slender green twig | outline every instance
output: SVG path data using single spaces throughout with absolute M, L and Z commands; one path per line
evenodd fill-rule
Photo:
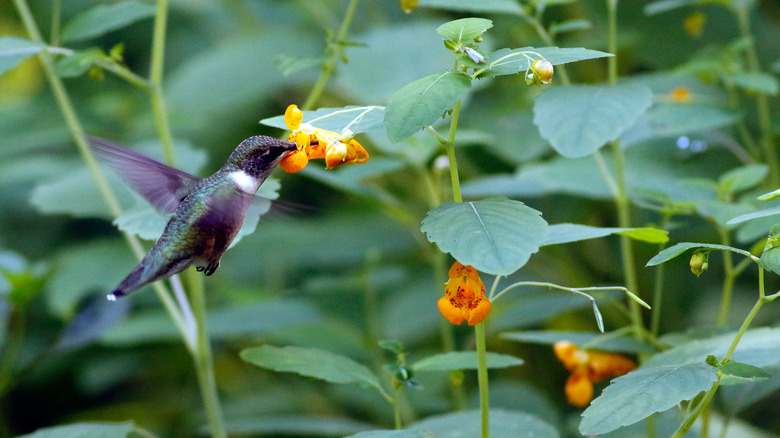
M 329 56 L 322 65 L 321 73 L 311 90 L 301 109 L 305 111 L 313 108 L 315 104 L 319 99 L 325 87 L 334 71 L 338 61 L 342 58 L 344 45 L 347 41 L 347 35 L 352 22 L 357 5 L 359 0 L 351 0 L 344 15 L 342 23 L 334 39 L 330 41 L 328 46 Z
M 171 166 L 175 165 L 175 154 L 173 144 L 173 139 L 168 119 L 166 105 L 162 89 L 162 82 L 164 66 L 165 48 L 166 42 L 167 16 L 168 11 L 167 0 L 157 0 L 156 5 L 152 47 L 149 86 L 150 94 L 155 122 L 159 133 L 166 160 Z
M 489 438 L 489 412 L 488 373 L 486 355 L 486 348 L 485 329 L 486 321 L 482 321 L 475 326 L 475 332 L 476 346 L 478 361 L 478 381 L 481 417 L 481 438 Z

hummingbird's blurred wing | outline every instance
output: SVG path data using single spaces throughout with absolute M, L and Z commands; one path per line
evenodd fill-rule
M 149 202 L 154 208 L 163 213 L 170 214 L 178 207 L 181 202 L 200 182 L 201 178 L 192 175 L 161 163 L 113 142 L 93 136 L 86 136 L 89 143 L 95 154 L 111 166 L 122 179 L 134 190 Z

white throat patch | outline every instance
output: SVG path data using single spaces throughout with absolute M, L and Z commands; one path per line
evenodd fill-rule
M 254 195 L 258 189 L 260 184 L 257 179 L 249 175 L 242 170 L 238 170 L 229 173 L 229 177 L 233 180 L 239 190 L 246 193 Z

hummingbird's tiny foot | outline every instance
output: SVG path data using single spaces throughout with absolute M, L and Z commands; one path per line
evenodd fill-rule
M 203 272 L 206 268 L 207 267 L 201 266 L 197 266 L 196 269 L 197 272 Z M 206 275 L 208 275 L 207 273 Z
M 219 266 L 219 263 L 210 263 L 205 267 L 205 271 L 204 273 L 207 277 L 213 274 Z

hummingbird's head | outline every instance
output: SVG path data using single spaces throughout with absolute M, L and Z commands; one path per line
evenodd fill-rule
M 238 146 L 230 156 L 225 164 L 224 168 L 230 168 L 239 169 L 256 178 L 261 180 L 265 179 L 287 153 L 296 149 L 296 143 L 284 141 L 268 136 L 254 136 L 246 139 Z

